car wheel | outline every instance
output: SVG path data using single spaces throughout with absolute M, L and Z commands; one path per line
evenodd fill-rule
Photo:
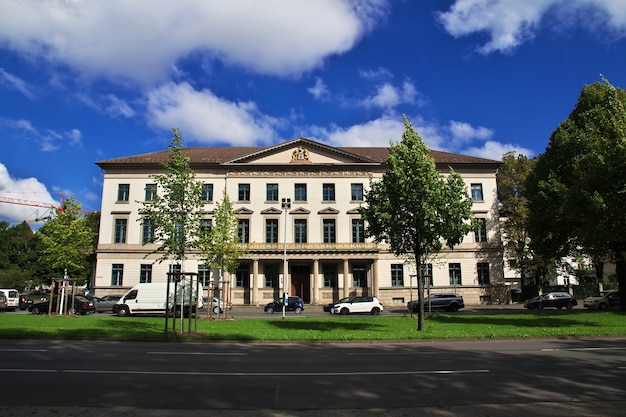
M 87 314 L 87 310 L 81 310 L 80 309 L 79 314 L 84 316 L 85 315 Z
M 34 307 L 31 309 L 31 313 L 34 314 L 40 314 L 40 309 L 38 307 Z
M 600 303 L 599 306 L 599 310 L 607 310 L 608 308 L 608 304 L 606 303 Z
M 127 306 L 120 306 L 117 311 L 118 316 L 121 317 L 125 317 L 129 315 L 129 310 Z
M 218 306 L 214 306 L 212 310 L 214 314 L 219 314 L 221 311 L 219 307 Z
M 350 312 L 348 308 L 346 307 L 344 307 L 340 310 L 340 314 L 343 315 L 348 315 Z
M 453 303 L 452 305 L 451 303 L 449 310 L 452 312 L 456 312 L 460 309 L 459 308 L 458 304 Z
M 378 307 L 374 307 L 371 311 L 371 314 L 374 315 L 379 315 L 380 313 L 380 309 Z
M 294 311 L 296 315 L 297 314 L 301 314 L 303 310 L 301 307 L 296 307 Z
M 274 312 L 274 308 L 272 307 L 268 307 L 266 311 L 267 314 L 273 314 Z
M 539 303 L 536 305 L 536 309 L 541 310 L 545 309 L 544 308 L 544 305 L 541 303 Z
M 571 310 L 573 307 L 573 303 L 571 302 L 567 302 L 565 306 L 568 310 Z

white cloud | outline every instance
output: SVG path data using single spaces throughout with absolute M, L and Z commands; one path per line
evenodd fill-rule
M 33 141 L 39 145 L 42 151 L 48 152 L 57 150 L 66 143 L 72 146 L 81 145 L 81 141 L 82 135 L 80 130 L 76 129 L 71 129 L 67 131 L 59 132 L 52 129 L 47 129 L 41 130 L 33 126 L 30 121 L 23 119 L 10 119 L 0 118 L 0 126 L 3 126 L 16 132 L 17 137 Z
M 306 90 L 313 95 L 317 100 L 325 100 L 329 98 L 330 93 L 326 85 L 320 77 L 316 77 L 315 85 Z
M 465 122 L 451 121 L 449 123 L 449 129 L 451 133 L 452 139 L 457 143 L 465 143 L 470 142 L 477 139 L 482 140 L 488 139 L 493 135 L 493 131 L 490 129 L 482 127 L 474 127 L 470 124 Z
M 466 149 L 462 152 L 463 154 L 473 156 L 502 161 L 502 157 L 506 152 L 514 151 L 518 154 L 523 154 L 530 158 L 533 156 L 533 151 L 515 144 L 503 143 L 492 141 L 487 141 L 480 147 L 474 147 Z
M 112 116 L 115 117 L 121 116 L 127 118 L 133 117 L 135 113 L 134 111 L 125 100 L 121 99 L 116 96 L 112 94 L 107 94 L 106 99 L 109 103 L 106 108 L 106 112 Z
M 399 88 L 394 87 L 391 83 L 387 82 L 379 86 L 375 94 L 361 101 L 361 105 L 367 108 L 376 107 L 383 109 L 392 109 L 401 104 L 414 103 L 417 92 L 411 81 L 405 81 L 402 86 Z
M 0 196 L 10 201 L 21 200 L 32 201 L 53 206 L 58 206 L 58 202 L 54 200 L 44 184 L 40 182 L 35 178 L 17 179 L 12 177 L 4 164 L 0 163 Z M 38 217 L 41 217 L 48 213 L 49 209 L 25 204 L 16 204 L 0 201 L 0 219 L 6 220 L 10 223 L 18 223 L 27 220 L 34 220 Z
M 16 76 L 7 72 L 2 68 L 0 68 L 0 84 L 5 84 L 10 88 L 14 89 L 18 91 L 25 96 L 30 99 L 34 99 L 34 94 L 31 89 L 27 82 Z
M 458 37 L 479 33 L 488 33 L 490 40 L 480 47 L 479 51 L 486 54 L 497 51 L 510 52 L 534 36 L 541 27 L 542 20 L 548 15 L 554 15 L 557 23 L 571 25 L 578 24 L 591 30 L 609 30 L 618 36 L 626 36 L 626 2 L 621 0 L 463 0 L 456 0 L 449 10 L 438 14 L 438 20 L 451 35 Z
M 261 113 L 254 102 L 230 102 L 218 97 L 208 90 L 197 91 L 187 83 L 167 83 L 149 92 L 147 98 L 148 103 L 147 114 L 149 123 L 160 128 L 180 128 L 184 138 L 190 138 L 194 141 L 204 145 L 211 144 L 227 144 L 235 146 L 246 146 L 268 143 L 277 138 L 274 127 L 280 123 L 279 119 L 272 118 Z
M 327 57 L 348 51 L 385 16 L 389 7 L 387 0 L 265 0 L 240 0 L 233 2 L 218 0 L 135 0 L 106 0 L 60 1 L 50 0 L 32 1 L 5 0 L 0 3 L 0 41 L 9 48 L 23 55 L 68 65 L 84 75 L 137 80 L 148 83 L 162 81 L 178 60 L 192 53 L 204 54 L 232 65 L 243 66 L 257 73 L 291 76 L 319 67 Z

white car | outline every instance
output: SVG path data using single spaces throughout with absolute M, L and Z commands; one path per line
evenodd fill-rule
M 369 313 L 375 315 L 380 314 L 383 310 L 383 306 L 378 298 L 369 296 L 353 297 L 345 302 L 341 302 L 334 305 L 331 311 L 334 314 L 340 314 L 344 315 L 356 313 Z

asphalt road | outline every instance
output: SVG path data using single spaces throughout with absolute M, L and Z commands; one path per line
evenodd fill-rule
M 422 416 L 426 415 L 447 416 L 626 416 L 626 338 L 593 338 L 589 339 L 559 339 L 378 343 L 298 343 L 184 343 L 38 340 L 2 340 L 0 351 L 0 416 L 16 416 L 73 415 L 184 416 L 216 415 L 229 416 L 339 416 L 349 415 Z

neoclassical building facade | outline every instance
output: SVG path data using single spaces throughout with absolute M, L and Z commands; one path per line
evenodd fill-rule
M 301 296 L 306 304 L 321 305 L 349 295 L 375 295 L 388 307 L 405 307 L 408 300 L 416 298 L 417 275 L 414 267 L 405 259 L 394 256 L 384 244 L 376 244 L 365 238 L 365 226 L 358 212 L 370 183 L 382 177 L 389 148 L 375 147 L 332 147 L 303 137 L 268 147 L 240 147 L 184 148 L 198 181 L 203 182 L 204 224 L 210 228 L 214 208 L 225 190 L 233 203 L 239 222 L 240 238 L 248 250 L 235 274 L 221 279 L 230 283 L 230 299 L 234 305 L 262 305 L 281 296 L 283 284 L 289 294 Z M 165 282 L 169 270 L 177 267 L 168 262 L 156 263 L 157 255 L 152 254 L 157 245 L 151 242 L 151 226 L 139 213 L 144 201 L 149 201 L 158 190 L 152 175 L 163 172 L 162 163 L 169 161 L 169 150 L 96 162 L 104 174 L 97 260 L 92 286 L 96 295 L 122 293 L 139 282 Z M 467 304 L 507 302 L 507 288 L 504 281 L 502 247 L 499 230 L 496 197 L 496 172 L 501 163 L 497 161 L 436 151 L 430 151 L 438 170 L 445 175 L 451 167 L 465 179 L 468 193 L 473 199 L 473 216 L 479 219 L 479 226 L 452 250 L 444 250 L 423 268 L 431 292 L 452 291 L 462 294 Z M 208 269 L 193 254 L 183 269 L 196 272 L 206 289 L 218 279 L 217 271 Z

